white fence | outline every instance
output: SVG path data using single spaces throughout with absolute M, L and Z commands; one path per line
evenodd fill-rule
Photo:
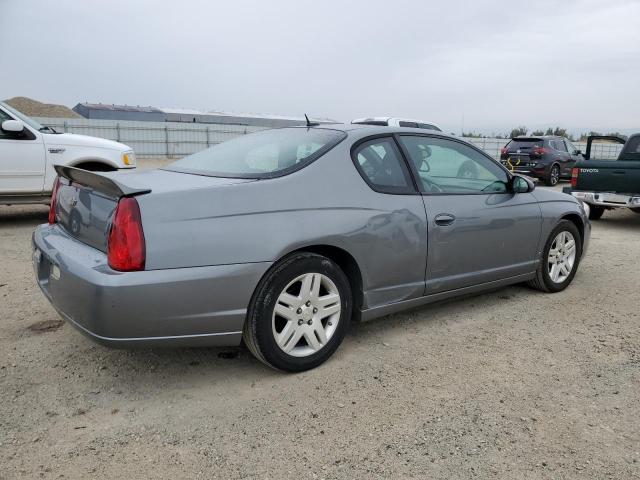
M 262 127 L 222 124 L 126 121 L 75 119 L 51 118 L 36 118 L 39 122 L 46 126 L 50 126 L 61 132 L 74 133 L 99 137 L 122 142 L 132 147 L 139 158 L 152 157 L 178 158 L 191 154 L 240 135 L 265 129 Z M 465 138 L 496 159 L 500 157 L 500 150 L 507 143 L 509 139 L 489 138 Z M 592 157 L 600 159 L 616 159 L 621 149 L 621 145 L 609 143 L 598 143 L 593 145 Z M 585 152 L 586 143 L 574 142 L 575 147 Z
M 79 119 L 38 118 L 36 120 L 45 126 L 49 126 L 60 132 L 88 135 L 118 141 L 132 147 L 138 157 L 155 157 L 178 158 L 197 152 L 240 135 L 264 129 L 264 127 L 257 127 L 237 125 L 163 122 L 125 121 Z
M 494 158 L 499 160 L 500 154 L 500 149 L 506 145 L 509 139 L 489 138 L 471 138 L 467 137 L 463 139 L 472 143 L 483 150 Z M 621 151 L 622 145 L 613 143 L 593 143 L 592 148 L 591 157 L 603 160 L 615 160 Z M 586 151 L 586 142 L 572 142 L 575 147 L 585 153 Z

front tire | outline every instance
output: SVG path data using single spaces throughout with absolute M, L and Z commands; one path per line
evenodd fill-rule
M 528 282 L 531 287 L 547 293 L 555 293 L 564 290 L 572 281 L 576 273 L 582 255 L 582 243 L 579 231 L 575 224 L 568 220 L 561 220 L 551 232 L 543 250 L 541 260 L 534 279 Z
M 243 339 L 254 356 L 270 367 L 289 372 L 299 372 L 317 367 L 329 358 L 339 346 L 347 332 L 351 316 L 352 298 L 349 281 L 343 271 L 331 260 L 323 256 L 307 252 L 302 252 L 291 255 L 272 267 L 257 287 L 252 299 L 243 331 Z

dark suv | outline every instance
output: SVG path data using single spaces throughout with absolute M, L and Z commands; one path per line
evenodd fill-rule
M 567 138 L 555 136 L 543 136 L 535 137 L 519 136 L 511 140 L 501 151 L 500 162 L 513 172 L 522 174 L 539 179 L 544 181 L 546 185 L 553 186 L 557 184 L 561 178 L 570 178 L 573 165 L 578 160 L 582 159 L 581 152 L 574 147 Z

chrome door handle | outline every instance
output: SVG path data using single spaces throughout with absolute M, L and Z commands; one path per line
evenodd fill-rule
M 455 216 L 451 214 L 443 213 L 436 215 L 434 221 L 436 225 L 443 226 L 448 226 L 452 224 L 455 220 Z

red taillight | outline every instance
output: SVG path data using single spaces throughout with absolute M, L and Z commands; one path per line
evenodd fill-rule
M 123 271 L 134 271 L 143 270 L 145 266 L 146 252 L 145 242 L 139 206 L 135 198 L 129 197 L 123 197 L 119 201 L 115 211 L 108 239 L 108 245 L 107 250 L 109 266 L 114 270 Z
M 501 155 L 506 155 L 508 153 L 508 149 L 506 147 L 502 147 L 504 148 L 501 148 L 500 153 L 501 151 Z
M 541 147 L 537 147 L 533 149 L 533 154 L 536 155 L 543 155 L 547 153 L 547 151 L 545 148 Z
M 571 183 L 571 187 L 577 187 L 577 182 L 578 178 L 579 168 L 573 168 L 572 171 L 570 185 Z
M 59 177 L 56 177 L 53 187 L 48 218 L 48 224 L 52 224 L 56 223 L 56 215 L 55 215 L 57 199 L 57 195 L 60 183 Z

